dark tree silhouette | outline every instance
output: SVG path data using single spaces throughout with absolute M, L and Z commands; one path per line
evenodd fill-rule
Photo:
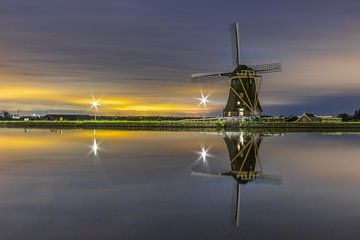
M 350 121 L 354 118 L 352 116 L 346 113 L 342 113 L 338 115 L 338 117 L 343 119 L 341 120 L 344 122 Z
M 360 108 L 358 111 L 357 109 L 354 113 L 353 119 L 356 121 L 359 121 L 360 119 Z
M 11 114 L 9 112 L 5 111 L 0 111 L 0 120 L 7 120 L 11 119 Z

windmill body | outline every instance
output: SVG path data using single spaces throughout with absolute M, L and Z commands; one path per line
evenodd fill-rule
M 259 102 L 259 98 L 257 92 L 257 77 L 255 71 L 249 67 L 245 65 L 239 65 L 230 77 L 231 81 L 230 84 L 230 88 L 227 102 L 223 112 L 223 117 L 229 117 L 248 116 L 255 115 L 262 112 L 262 109 Z
M 239 25 L 240 24 L 236 23 L 231 25 L 231 31 L 234 53 L 234 57 L 235 69 L 231 72 L 207 73 L 191 74 L 191 78 L 193 82 L 206 82 L 216 80 L 224 80 L 230 89 L 228 99 L 223 112 L 223 117 L 244 117 L 257 116 L 261 114 L 262 110 L 259 100 L 259 94 L 261 86 L 263 73 L 277 72 L 281 72 L 281 63 L 264 64 L 251 66 L 240 64 L 240 48 Z

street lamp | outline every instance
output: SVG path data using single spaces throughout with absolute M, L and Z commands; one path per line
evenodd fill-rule
M 209 95 L 209 94 L 205 96 L 204 95 L 202 91 L 201 92 L 201 97 L 196 99 L 199 100 L 199 105 L 203 105 L 204 106 L 203 115 L 203 119 L 205 119 L 205 112 L 207 107 L 207 103 L 211 102 L 210 101 L 209 99 L 208 101 Z
M 94 115 L 95 113 L 94 118 L 96 122 L 96 113 L 98 110 L 98 106 L 100 106 L 99 99 L 96 100 L 93 96 L 92 99 L 92 100 L 90 108 L 93 108 L 94 110 Z

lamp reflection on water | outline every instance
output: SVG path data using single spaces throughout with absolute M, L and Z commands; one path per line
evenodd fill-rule
M 200 151 L 196 151 L 196 152 L 198 155 L 198 157 L 195 162 L 194 165 L 201 165 L 202 170 L 205 171 L 209 171 L 208 160 L 209 157 L 211 157 L 213 156 L 209 154 L 209 150 L 211 150 L 203 145 L 201 145 Z
M 93 134 L 93 138 L 92 145 L 89 147 L 91 148 L 90 153 L 91 154 L 97 159 L 97 163 L 99 159 L 99 151 L 101 150 L 100 145 L 100 143 L 98 143 L 96 135 L 96 129 L 94 129 Z

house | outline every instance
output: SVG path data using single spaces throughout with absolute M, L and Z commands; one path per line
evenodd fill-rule
M 299 116 L 295 122 L 321 122 L 321 118 L 318 117 L 314 114 L 308 113 L 304 113 L 300 116 Z
M 300 116 L 293 116 L 287 119 L 287 122 L 342 122 L 342 119 L 337 117 L 329 116 L 318 116 L 314 114 L 310 113 L 304 113 Z

